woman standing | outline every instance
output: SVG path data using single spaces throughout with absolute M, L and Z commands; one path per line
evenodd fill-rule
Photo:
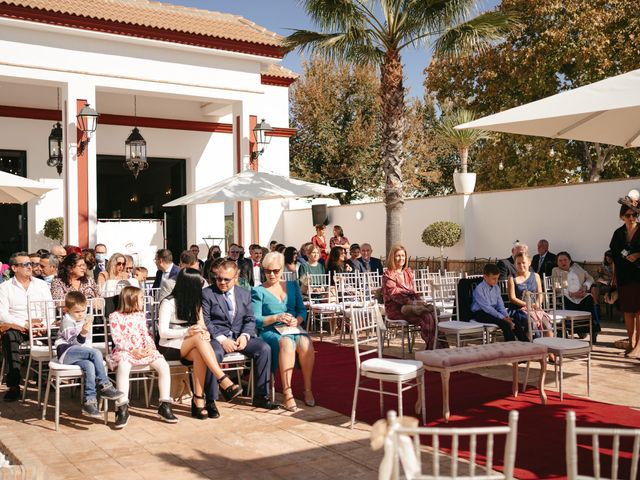
M 319 248 L 321 257 L 321 262 L 325 264 L 327 260 L 328 256 L 327 251 L 327 245 L 326 240 L 324 234 L 325 229 L 325 225 L 319 224 L 315 225 L 316 233 L 311 240 L 312 243 Z
M 617 288 L 619 309 L 623 312 L 625 324 L 630 341 L 628 356 L 635 358 L 640 358 L 640 344 L 639 340 L 640 332 L 640 268 L 636 262 L 640 257 L 640 237 L 637 219 L 637 214 L 634 209 L 626 205 L 622 205 L 619 214 L 624 224 L 614 231 L 610 245 L 611 252 L 615 267 L 615 273 L 611 288 Z
M 282 270 L 284 266 L 284 258 L 279 252 L 271 252 L 264 257 L 263 264 L 266 280 L 263 284 L 252 289 L 252 305 L 258 331 L 262 339 L 270 345 L 272 354 L 272 367 L 274 371 L 279 368 L 283 387 L 284 403 L 285 410 L 296 412 L 297 408 L 292 389 L 291 380 L 297 357 L 302 372 L 304 384 L 304 403 L 312 407 L 316 405 L 311 386 L 312 375 L 315 358 L 313 345 L 309 336 L 301 327 L 305 321 L 307 313 L 297 281 L 282 281 Z M 295 333 L 286 333 L 286 327 L 296 327 L 300 329 Z
M 58 273 L 58 277 L 53 279 L 51 286 L 51 295 L 54 300 L 64 300 L 68 292 L 73 291 L 81 292 L 88 299 L 99 297 L 98 287 L 91 275 L 87 275 L 87 267 L 81 253 L 71 253 L 66 256 L 59 266 Z
M 344 233 L 342 227 L 336 224 L 333 229 L 333 235 L 330 240 L 330 248 L 334 248 L 336 246 L 342 246 L 345 250 L 345 251 L 349 250 L 350 245 L 348 238 L 344 236 Z
M 387 268 L 382 278 L 382 285 L 386 317 L 390 319 L 403 319 L 415 325 L 420 325 L 422 338 L 427 350 L 435 348 L 435 318 L 432 305 L 428 305 L 421 300 L 415 289 L 413 272 L 407 265 L 407 251 L 402 245 L 394 245 L 388 255 Z
M 160 339 L 159 350 L 167 360 L 179 360 L 185 365 L 193 365 L 193 394 L 191 406 L 191 416 L 200 419 L 219 417 L 218 411 L 213 400 L 206 406 L 203 392 L 207 368 L 217 378 L 223 395 L 227 401 L 239 395 L 243 389 L 232 382 L 220 367 L 210 341 L 210 335 L 202 317 L 202 290 L 203 282 L 199 269 L 187 268 L 181 271 L 177 277 L 175 286 L 171 294 L 160 303 L 158 325 Z

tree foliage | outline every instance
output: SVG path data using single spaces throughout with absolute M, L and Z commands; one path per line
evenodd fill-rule
M 45 221 L 43 231 L 44 236 L 53 240 L 60 242 L 62 242 L 64 237 L 64 221 L 63 217 L 54 217 L 56 218 L 51 218 Z
M 461 237 L 462 231 L 461 227 L 454 222 L 448 221 L 438 221 L 429 225 L 422 233 L 422 241 L 428 246 L 443 248 L 446 247 L 451 247 L 458 243 Z
M 452 62 L 447 60 L 435 61 L 426 69 L 425 87 L 434 94 L 438 102 L 472 110 L 480 117 L 632 70 L 640 67 L 640 19 L 637 0 L 579 0 L 560 2 L 556 0 L 504 0 L 497 10 L 519 11 L 526 24 L 522 30 L 508 36 L 507 41 L 479 54 Z M 476 159 L 479 190 L 523 186 L 543 185 L 640 174 L 638 149 L 630 150 L 598 144 L 513 135 L 497 134 L 493 140 L 480 142 Z M 505 168 L 501 172 L 497 165 L 502 161 Z
M 373 67 L 337 64 L 317 57 L 303 65 L 303 74 L 293 88 L 290 107 L 292 126 L 298 129 L 298 134 L 292 139 L 290 149 L 292 174 L 297 177 L 316 182 L 327 182 L 334 186 L 348 191 L 339 196 L 340 203 L 348 203 L 366 196 L 376 196 L 380 194 L 383 178 L 381 174 L 379 82 Z

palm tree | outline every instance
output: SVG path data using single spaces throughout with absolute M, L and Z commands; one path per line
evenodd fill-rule
M 467 173 L 468 159 L 469 150 L 472 145 L 479 140 L 492 138 L 490 133 L 484 130 L 478 129 L 472 129 L 456 130 L 455 126 L 475 120 L 475 115 L 470 111 L 463 109 L 459 109 L 446 114 L 436 126 L 436 132 L 439 137 L 458 150 L 461 163 L 461 169 L 462 173 Z
M 373 64 L 379 68 L 381 81 L 382 129 L 381 133 L 383 168 L 386 177 L 384 195 L 387 216 L 386 223 L 386 247 L 388 252 L 393 244 L 401 243 L 401 214 L 404 203 L 403 184 L 401 169 L 403 162 L 403 140 L 405 129 L 405 104 L 401 53 L 404 48 L 421 46 L 432 47 L 436 57 L 454 57 L 477 51 L 492 44 L 519 25 L 515 17 L 507 13 L 488 12 L 474 18 L 471 14 L 478 0 L 300 0 L 309 16 L 318 26 L 321 31 L 296 30 L 284 40 L 287 47 L 308 50 L 325 58 L 359 64 Z

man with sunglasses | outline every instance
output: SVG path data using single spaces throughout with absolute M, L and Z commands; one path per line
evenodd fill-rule
M 229 248 L 228 253 L 228 260 L 233 261 L 236 265 L 239 271 L 238 286 L 249 289 L 254 286 L 253 277 L 253 264 L 251 260 L 243 258 L 243 249 L 239 244 L 232 243 Z
M 19 351 L 20 344 L 28 340 L 28 301 L 35 301 L 52 300 L 49 286 L 42 280 L 33 278 L 32 263 L 27 252 L 16 252 L 11 257 L 9 263 L 14 274 L 14 278 L 0 284 L 0 334 L 2 334 L 2 349 L 7 370 L 7 384 L 8 390 L 4 396 L 4 401 L 16 401 L 20 395 L 21 374 L 20 370 L 21 362 Z
M 205 323 L 211 336 L 211 343 L 220 364 L 226 353 L 239 352 L 253 359 L 255 386 L 253 406 L 270 410 L 280 408 L 277 404 L 271 402 L 268 397 L 269 383 L 271 372 L 271 348 L 256 335 L 256 324 L 252 308 L 250 291 L 242 288 L 235 288 L 238 277 L 238 267 L 234 261 L 226 260 L 216 269 L 215 284 L 203 289 L 202 308 Z M 207 370 L 205 389 L 207 397 L 207 409 L 210 418 L 218 418 L 219 414 L 215 401 L 218 397 L 218 383 L 214 376 Z

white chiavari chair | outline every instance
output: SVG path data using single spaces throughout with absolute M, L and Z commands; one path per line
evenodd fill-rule
M 426 423 L 426 413 L 424 383 L 424 371 L 422 362 L 414 360 L 407 360 L 382 358 L 382 335 L 381 328 L 384 328 L 378 307 L 374 306 L 352 309 L 352 324 L 357 372 L 351 416 L 351 429 L 354 425 L 359 391 L 366 391 L 378 393 L 380 403 L 380 415 L 384 417 L 384 395 L 394 396 L 398 398 L 398 409 L 401 415 L 403 410 L 403 392 L 412 388 L 418 388 L 419 403 L 423 423 Z M 383 382 L 395 383 L 396 391 L 384 391 Z M 368 380 L 372 381 L 377 387 L 367 387 L 363 386 Z
M 322 341 L 323 327 L 324 322 L 331 324 L 335 322 L 340 312 L 340 307 L 337 301 L 337 293 L 334 286 L 330 284 L 330 274 L 307 274 L 308 283 L 309 313 L 307 323 L 307 330 L 310 332 L 317 322 L 320 335 L 320 341 Z
M 404 427 L 399 424 L 395 410 L 387 413 L 388 431 L 392 441 L 392 456 L 386 452 L 380 468 L 380 478 L 404 479 L 513 479 L 516 452 L 518 411 L 510 411 L 508 425 L 502 426 L 450 428 L 444 427 Z M 497 436 L 505 436 L 504 451 L 502 461 L 503 473 L 494 470 L 494 450 Z M 427 455 L 422 450 L 420 438 L 431 439 L 432 450 L 429 454 L 432 462 L 424 461 L 422 457 Z M 451 451 L 445 454 L 440 451 L 441 437 L 450 437 Z M 460 449 L 469 445 L 469 460 L 460 460 Z M 485 458 L 484 465 L 479 465 L 477 459 L 480 454 Z M 430 464 L 430 468 L 425 473 L 425 467 Z

